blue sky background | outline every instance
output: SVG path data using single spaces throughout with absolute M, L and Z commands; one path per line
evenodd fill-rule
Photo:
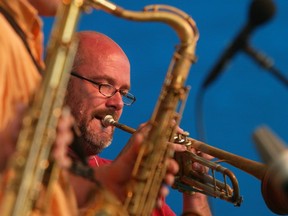
M 253 160 L 261 161 L 259 155 L 251 138 L 253 132 L 258 126 L 266 124 L 284 140 L 288 142 L 287 124 L 288 114 L 287 86 L 284 85 L 271 74 L 257 65 L 252 59 L 240 51 L 234 57 L 218 79 L 205 91 L 203 103 L 203 121 L 206 133 L 205 142 L 211 145 Z M 131 75 L 132 91 L 137 97 L 137 102 L 130 107 L 125 107 L 121 122 L 135 128 L 150 118 L 157 100 L 175 47 L 179 41 L 177 35 L 168 25 L 160 23 L 141 23 L 120 19 L 101 11 L 94 10 L 91 14 L 83 14 L 80 21 L 78 30 L 92 30 L 104 33 L 116 41 L 125 51 L 131 62 Z M 166 4 L 174 6 L 186 12 L 196 21 L 200 34 L 200 38 L 197 44 L 196 53 L 198 57 L 198 62 L 192 66 L 187 83 L 191 88 L 189 96 L 180 126 L 190 132 L 190 136 L 197 138 L 195 111 L 197 93 L 201 84 L 225 49 L 247 22 L 249 6 L 252 0 L 220 0 L 216 1 L 198 0 L 145 0 L 137 1 L 117 0 L 116 4 L 126 9 L 139 11 L 145 6 L 151 4 Z M 268 23 L 256 29 L 251 36 L 249 44 L 268 55 L 274 60 L 276 66 L 284 76 L 288 77 L 288 65 L 287 44 L 288 32 L 287 24 L 288 16 L 288 1 L 280 0 L 274 0 L 277 11 L 273 19 Z M 270 216 L 274 214 L 266 207 L 261 194 L 261 182 L 254 177 L 234 167 L 222 164 L 234 172 L 239 182 L 240 192 L 244 199 L 241 207 L 235 207 L 231 204 L 221 200 L 212 198 L 210 199 L 212 211 L 214 216 L 231 215 L 237 216 L 248 215 Z M 103 152 L 102 156 L 113 159 L 131 136 L 124 132 L 117 130 L 114 141 L 111 147 Z M 176 214 L 180 215 L 182 207 L 181 194 L 171 188 L 167 201 Z M 48 40 L 52 19 L 44 19 L 45 36 Z

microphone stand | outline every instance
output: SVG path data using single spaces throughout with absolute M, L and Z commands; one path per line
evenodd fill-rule
M 249 56 L 256 61 L 256 63 L 273 74 L 279 81 L 287 87 L 288 87 L 288 80 L 274 65 L 274 61 L 270 58 L 264 54 L 256 50 L 247 44 L 243 47 L 243 51 Z

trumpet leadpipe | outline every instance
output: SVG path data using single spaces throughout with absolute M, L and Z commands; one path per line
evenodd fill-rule
M 227 163 L 253 176 L 260 180 L 262 180 L 267 170 L 267 166 L 265 164 L 254 161 L 237 155 L 209 145 L 203 142 L 194 139 L 189 137 L 186 137 L 187 142 L 189 142 L 192 148 L 194 148 L 204 153 L 205 153 L 222 160 Z M 136 130 L 128 126 L 115 121 L 111 115 L 106 115 L 102 121 L 104 126 L 105 124 L 106 128 L 107 126 L 112 125 L 127 132 L 131 133 L 131 134 L 135 132 Z
M 131 134 L 132 134 L 136 131 L 135 129 L 128 126 L 120 123 L 114 120 L 114 118 L 110 115 L 106 115 L 102 120 L 102 124 L 106 127 L 110 126 L 114 126 L 127 132 Z
M 194 139 L 189 137 L 190 138 L 186 138 L 191 142 L 191 147 L 192 147 L 200 151 L 210 155 L 219 159 L 223 160 L 223 162 L 227 163 L 249 174 L 253 176 L 259 180 L 262 180 L 265 175 L 267 170 L 267 166 L 265 164 L 245 158 L 240 156 L 209 145 L 203 142 Z

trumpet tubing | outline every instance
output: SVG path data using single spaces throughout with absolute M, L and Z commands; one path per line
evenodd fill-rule
M 187 193 L 200 192 L 210 196 L 222 199 L 232 203 L 236 206 L 240 206 L 242 199 L 239 193 L 239 188 L 237 179 L 231 171 L 215 162 L 209 161 L 187 150 L 188 151 L 176 153 L 175 157 L 180 166 L 180 171 L 176 176 L 175 183 L 173 187 L 179 191 Z M 210 155 L 243 171 L 244 171 L 262 181 L 267 172 L 267 166 L 261 163 L 248 159 L 214 147 L 202 142 L 189 137 L 185 134 L 176 134 L 173 142 L 187 146 L 188 149 L 193 148 L 202 152 Z M 214 175 L 210 176 L 211 175 L 201 175 L 191 169 L 191 162 L 197 162 L 207 167 L 211 170 L 213 175 L 215 171 L 223 174 L 225 179 L 227 177 L 231 180 L 232 187 L 228 186 L 226 179 L 223 182 L 216 179 Z M 130 128 L 125 132 L 134 133 L 136 130 L 113 120 L 111 120 L 111 116 L 103 119 L 104 125 L 109 126 L 114 126 L 120 129 L 125 128 Z
M 255 133 L 253 138 L 258 142 L 257 145 L 269 146 L 272 142 L 276 147 L 282 151 L 282 155 L 277 162 L 269 166 L 237 155 L 209 145 L 205 143 L 192 138 L 188 137 L 188 133 L 182 134 L 177 134 L 174 137 L 174 143 L 186 145 L 188 149 L 193 148 L 207 154 L 219 159 L 223 162 L 227 163 L 253 176 L 261 181 L 261 190 L 264 201 L 269 209 L 276 214 L 283 215 L 287 215 L 288 211 L 288 207 L 287 188 L 285 188 L 286 173 L 283 169 L 283 166 L 279 168 L 280 163 L 285 163 L 288 157 L 287 150 L 282 146 L 285 146 L 271 131 L 266 128 L 260 128 Z M 177 177 L 173 187 L 181 192 L 190 193 L 195 191 L 203 193 L 210 196 L 217 197 L 232 203 L 237 206 L 241 205 L 242 199 L 239 194 L 239 190 L 237 180 L 233 173 L 229 170 L 221 166 L 217 163 L 204 159 L 189 151 L 176 153 L 177 161 L 180 162 L 180 173 Z M 201 175 L 191 169 L 191 162 L 197 162 L 209 168 L 213 171 L 220 171 L 224 176 L 228 176 L 232 184 L 232 188 L 226 184 L 226 181 L 222 182 L 214 178 L 214 176 Z M 120 129 L 126 128 L 124 130 L 132 134 L 137 130 L 115 121 L 111 116 L 108 117 L 103 119 L 103 124 L 107 126 L 114 126 Z M 188 167 L 184 165 L 188 163 Z
M 227 163 L 251 175 L 260 180 L 262 180 L 267 170 L 267 166 L 265 164 L 254 161 L 237 155 L 220 149 L 214 147 L 206 144 L 203 142 L 190 138 L 186 139 L 191 143 L 191 147 L 192 147 L 200 151 L 213 156 L 217 158 L 222 160 Z

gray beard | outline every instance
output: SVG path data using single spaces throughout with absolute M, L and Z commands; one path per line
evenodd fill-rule
M 83 144 L 85 151 L 88 156 L 96 155 L 100 153 L 112 143 L 112 138 L 109 142 L 105 141 L 107 142 L 101 141 L 97 142 L 97 144 L 93 141 L 89 139 L 85 139 L 84 137 L 84 144 Z
M 87 156 L 89 156 L 96 155 L 100 153 L 112 143 L 112 136 L 110 137 L 101 136 L 100 134 L 91 133 L 85 129 L 87 128 L 85 127 L 81 128 L 80 128 L 82 135 L 82 143 L 81 143 L 85 151 Z

